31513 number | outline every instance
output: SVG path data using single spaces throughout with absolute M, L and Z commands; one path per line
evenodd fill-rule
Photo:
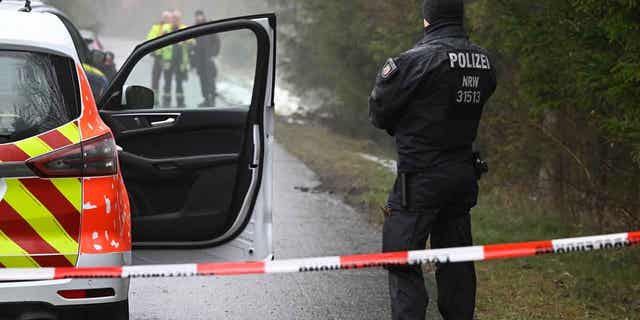
M 463 91 L 465 90 L 460 90 L 458 91 L 457 92 L 457 97 L 456 102 L 458 103 L 471 104 L 477 104 L 481 103 L 481 91 L 475 91 L 471 90 Z

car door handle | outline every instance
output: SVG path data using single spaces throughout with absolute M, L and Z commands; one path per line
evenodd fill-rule
M 153 127 L 165 126 L 173 124 L 176 122 L 176 118 L 168 118 L 168 119 L 160 121 L 152 122 L 149 124 Z

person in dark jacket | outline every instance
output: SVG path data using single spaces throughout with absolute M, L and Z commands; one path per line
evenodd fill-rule
M 115 63 L 115 56 L 113 52 L 106 52 L 103 64 L 103 68 L 102 68 L 105 75 L 108 79 L 110 82 L 114 78 L 117 72 L 117 67 Z
M 214 59 L 220 52 L 220 40 L 218 35 L 211 35 L 197 38 L 195 45 L 192 50 L 192 56 L 191 60 L 193 68 L 197 70 L 198 75 L 200 79 L 201 89 L 204 101 L 198 107 L 215 108 L 217 70 Z M 195 12 L 195 20 L 196 24 L 203 24 L 209 21 L 207 19 L 202 9 Z
M 425 35 L 412 49 L 386 61 L 379 74 L 369 100 L 369 114 L 372 124 L 394 136 L 398 154 L 398 177 L 384 209 L 383 250 L 389 252 L 412 250 L 423 250 L 429 237 L 432 249 L 472 246 L 470 210 L 476 205 L 478 194 L 478 174 L 474 164 L 473 146 L 485 104 L 495 91 L 497 83 L 494 65 L 486 50 L 470 42 L 463 26 L 464 14 L 464 0 L 425 0 L 423 7 Z M 476 276 L 473 263 L 441 263 L 437 265 L 438 307 L 444 319 L 473 319 L 475 310 Z M 389 267 L 389 284 L 393 319 L 425 319 L 428 298 L 421 266 Z

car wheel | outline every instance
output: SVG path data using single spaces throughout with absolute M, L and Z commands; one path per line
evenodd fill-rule
M 119 303 L 107 305 L 103 307 L 92 310 L 87 314 L 87 320 L 129 320 L 129 308 L 128 299 Z
M 129 320 L 129 309 L 128 300 L 108 304 L 86 305 L 79 308 L 74 308 L 65 310 L 59 313 L 58 319 L 63 320 Z

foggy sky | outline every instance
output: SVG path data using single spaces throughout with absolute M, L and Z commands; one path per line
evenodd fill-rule
M 100 33 L 106 35 L 125 36 L 129 38 L 141 39 L 145 37 L 150 27 L 160 19 L 161 14 L 164 10 L 177 9 L 183 11 L 184 23 L 188 25 L 193 24 L 193 13 L 199 9 L 204 10 L 210 19 L 215 20 L 245 15 L 271 12 L 263 0 L 89 0 L 49 0 L 54 5 L 64 7 L 68 11 L 82 10 L 91 12 L 91 15 L 79 14 L 71 14 L 75 19 L 80 21 L 74 21 L 81 27 L 89 27 L 93 24 L 100 25 Z

